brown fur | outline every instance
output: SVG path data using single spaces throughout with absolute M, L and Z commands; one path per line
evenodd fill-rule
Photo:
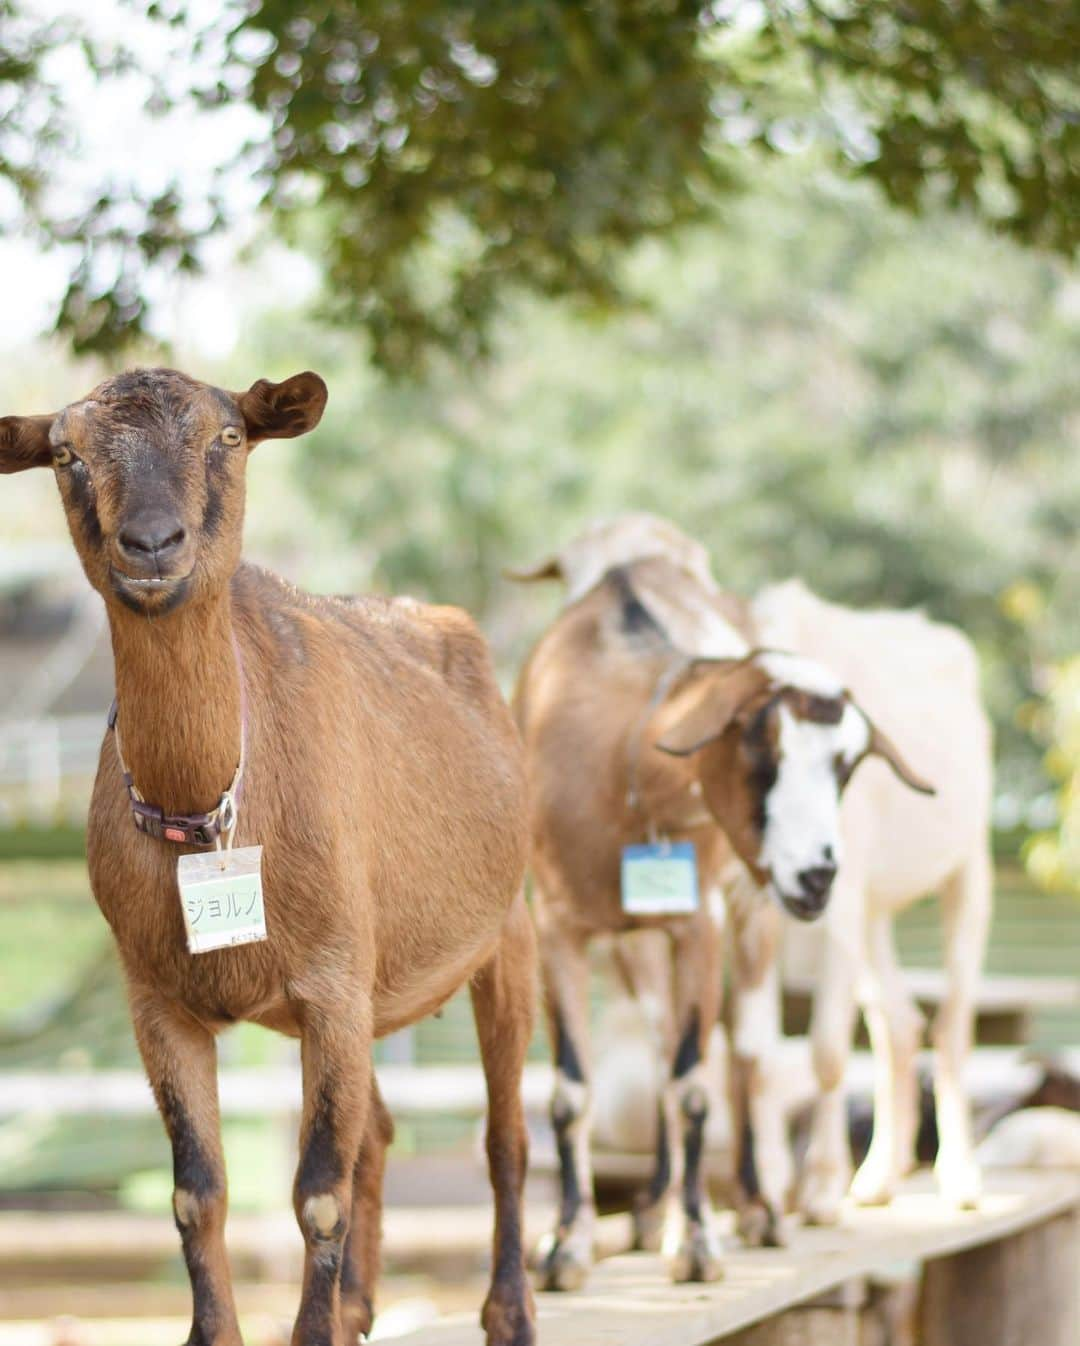
M 680 656 L 637 599 L 637 590 L 677 590 L 689 582 L 685 571 L 660 556 L 616 568 L 560 616 L 538 644 L 521 674 L 514 704 L 526 749 L 532 813 L 534 893 L 552 1048 L 562 1076 L 572 1082 L 575 1062 L 587 1095 L 590 1072 L 585 949 L 594 935 L 659 926 L 671 935 L 675 1004 L 664 1034 L 674 1084 L 687 1086 L 677 1106 L 669 1100 L 662 1130 L 670 1153 L 636 1214 L 640 1243 L 656 1243 L 667 1186 L 681 1170 L 687 1235 L 674 1272 L 681 1279 L 710 1279 L 719 1271 L 702 1223 L 704 1173 L 692 1139 L 704 1122 L 702 1091 L 692 1084 L 719 1010 L 721 935 L 708 904 L 725 868 L 740 848 L 749 863 L 754 798 L 749 781 L 726 777 L 721 791 L 713 777 L 728 768 L 718 751 L 684 758 L 656 751 L 655 742 L 682 720 L 696 699 L 737 694 L 737 703 L 763 686 L 759 669 L 748 669 L 724 683 L 729 667 L 708 663 L 683 669 L 661 704 L 651 704 Z M 673 840 L 692 840 L 697 848 L 701 906 L 692 917 L 630 917 L 620 908 L 620 857 L 623 846 L 644 841 L 651 829 Z M 593 1214 L 589 1167 L 566 1145 L 562 1164 L 563 1214 L 542 1266 L 544 1283 L 552 1288 L 572 1288 L 587 1270 Z M 588 1103 L 575 1103 L 572 1088 L 560 1083 L 553 1106 L 556 1128 L 588 1125 Z M 742 613 L 730 595 L 699 594 L 727 621 Z M 708 812 L 716 797 L 733 823 L 729 836 Z M 630 797 L 632 780 L 641 799 L 638 805 Z
M 674 1086 L 703 1059 L 718 1008 L 722 934 L 711 905 L 723 899 L 736 931 L 735 996 L 759 985 L 770 967 L 781 915 L 759 893 L 772 877 L 761 862 L 766 797 L 778 773 L 780 707 L 805 720 L 838 723 L 846 696 L 826 697 L 775 682 L 758 651 L 727 659 L 692 658 L 680 651 L 648 603 L 692 625 L 708 612 L 750 643 L 748 613 L 738 600 L 707 583 L 684 563 L 690 541 L 668 556 L 663 533 L 646 537 L 650 554 L 617 564 L 560 615 L 525 664 L 514 705 L 525 743 L 531 798 L 536 911 L 552 1041 L 557 1067 L 578 1063 L 583 1089 L 560 1082 L 554 1106 L 557 1130 L 587 1125 L 588 1065 L 585 947 L 592 936 L 658 926 L 671 935 L 677 1001 L 665 1037 Z M 629 917 L 620 906 L 620 858 L 623 847 L 655 835 L 695 843 L 702 905 L 692 917 Z M 558 1288 L 578 1284 L 587 1265 L 591 1199 L 585 1142 L 562 1146 L 563 1214 L 545 1262 L 545 1283 Z M 577 567 L 553 563 L 537 572 L 575 582 L 596 568 L 590 548 L 617 555 L 644 531 L 640 520 L 627 540 L 618 521 L 588 533 L 566 550 Z M 706 1279 L 715 1269 L 695 1241 L 698 1216 L 689 1187 L 702 1184 L 692 1144 L 686 1150 L 683 1193 L 693 1253 L 675 1267 Z M 662 1174 L 676 1175 L 678 1155 L 661 1161 L 638 1225 L 642 1241 L 651 1241 L 665 1188 Z M 748 1137 L 744 1120 L 759 1087 L 753 1069 L 733 1052 L 737 1130 Z M 757 1221 L 767 1241 L 779 1239 L 779 1210 L 767 1205 Z M 836 762 L 837 784 L 842 789 L 852 764 Z M 896 757 L 890 745 L 876 736 L 870 750 Z M 682 1122 L 675 1116 L 666 1127 L 668 1145 Z
M 305 1105 L 294 1203 L 308 1250 L 294 1346 L 337 1346 L 369 1328 L 377 1262 L 383 1155 L 393 1129 L 373 1083 L 371 1041 L 432 1012 L 470 977 L 489 1094 L 489 1142 L 498 1231 L 492 1288 L 483 1314 L 490 1343 L 519 1346 L 533 1341 L 532 1308 L 521 1253 L 520 1208 L 526 1149 L 519 1082 L 532 1016 L 535 952 L 520 890 L 526 844 L 524 783 L 517 734 L 498 692 L 484 641 L 463 612 L 406 602 L 309 597 L 269 573 L 239 563 L 246 449 L 261 439 L 302 434 L 321 416 L 326 387 L 312 373 L 231 395 L 168 370 L 122 374 L 58 416 L 0 421 L 0 465 L 13 471 L 57 455 L 57 475 L 73 538 L 89 578 L 105 599 L 111 628 L 123 753 L 141 794 L 170 813 L 212 809 L 232 777 L 240 753 L 241 675 L 247 710 L 246 762 L 235 845 L 262 844 L 268 941 L 192 956 L 187 952 L 176 882 L 177 848 L 135 831 L 111 734 L 103 745 L 89 818 L 88 855 L 94 895 L 112 928 L 129 984 L 136 1037 L 174 1148 L 176 1211 L 195 1296 L 192 1345 L 235 1346 L 239 1341 L 223 1241 L 225 1190 L 215 1083 L 215 1033 L 236 1019 L 252 1020 L 302 1038 Z M 140 549 L 148 528 L 172 539 L 164 551 Z

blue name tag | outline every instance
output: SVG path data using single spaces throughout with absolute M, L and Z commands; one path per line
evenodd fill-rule
M 699 901 L 696 856 L 694 843 L 683 842 L 627 846 L 623 848 L 621 864 L 621 887 L 622 909 L 631 915 L 663 915 L 692 913 L 698 909 Z

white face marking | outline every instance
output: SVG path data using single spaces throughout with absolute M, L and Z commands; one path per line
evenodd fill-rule
M 800 655 L 783 651 L 772 651 L 759 657 L 755 662 L 761 666 L 777 684 L 798 689 L 814 695 L 832 698 L 841 696 L 845 687 L 832 671 L 815 661 Z
M 852 703 L 847 703 L 838 724 L 824 724 L 798 718 L 782 702 L 778 710 L 780 727 L 777 778 L 765 801 L 765 825 L 760 856 L 761 867 L 769 872 L 775 897 L 799 899 L 804 896 L 799 874 L 819 866 L 839 865 L 843 857 L 839 821 L 840 787 L 835 768 L 837 756 L 852 765 L 867 749 L 870 730 L 865 716 Z

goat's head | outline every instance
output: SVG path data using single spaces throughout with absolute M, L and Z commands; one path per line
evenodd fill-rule
M 757 882 L 768 889 L 789 913 L 803 920 L 814 920 L 826 907 L 842 854 L 839 818 L 840 798 L 855 768 L 869 755 L 882 757 L 905 784 L 919 792 L 933 794 L 933 788 L 910 769 L 898 751 L 826 668 L 799 656 L 773 651 L 756 651 L 739 660 L 698 661 L 659 712 L 657 747 L 676 756 L 694 756 L 704 801 Z
M 566 604 L 574 602 L 596 584 L 606 572 L 617 566 L 652 557 L 663 556 L 687 572 L 708 589 L 715 589 L 707 551 L 703 545 L 686 535 L 669 521 L 653 514 L 640 512 L 596 520 L 555 554 L 528 568 L 507 571 L 508 578 L 524 582 L 551 579 L 561 580 L 566 588 Z
M 163 615 L 226 584 L 238 564 L 241 545 L 246 452 L 264 438 L 298 436 L 317 425 L 328 395 L 321 377 L 308 371 L 276 384 L 261 379 L 244 393 L 229 393 L 168 369 L 138 369 L 105 380 L 84 399 L 53 415 L 0 418 L 0 472 L 14 472 L 37 466 L 53 466 L 72 536 L 89 579 L 108 601 L 147 615 Z

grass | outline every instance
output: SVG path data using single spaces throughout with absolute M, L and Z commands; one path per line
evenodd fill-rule
M 0 1024 L 39 1002 L 56 997 L 64 988 L 73 984 L 89 959 L 108 937 L 108 929 L 90 894 L 84 861 L 73 860 L 53 861 L 23 860 L 0 863 L 0 968 Z

